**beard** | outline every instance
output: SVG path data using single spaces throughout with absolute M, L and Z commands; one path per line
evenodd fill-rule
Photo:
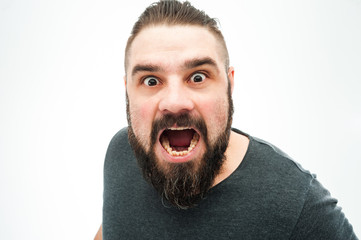
M 128 94 L 126 96 L 126 101 L 128 125 L 128 136 L 129 142 L 135 154 L 138 164 L 142 171 L 143 176 L 157 191 L 162 197 L 173 205 L 181 209 L 186 209 L 195 206 L 206 194 L 213 185 L 215 177 L 218 175 L 225 160 L 225 152 L 228 146 L 231 129 L 233 110 L 233 103 L 231 93 L 230 83 L 228 81 L 228 117 L 225 130 L 218 135 L 213 143 L 209 143 L 208 132 L 204 119 L 200 117 L 198 118 L 192 117 L 187 113 L 179 115 L 167 114 L 156 120 L 152 124 L 150 139 L 150 147 L 148 152 L 134 133 L 131 122 L 130 115 Z M 159 131 L 172 127 L 175 123 L 179 127 L 187 127 L 191 126 L 195 127 L 203 140 L 205 144 L 205 151 L 201 159 L 196 159 L 183 163 L 171 163 L 163 162 L 162 166 L 158 163 L 163 160 L 157 158 L 154 149 L 157 143 Z

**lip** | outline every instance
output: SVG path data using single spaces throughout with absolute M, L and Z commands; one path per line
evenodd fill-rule
M 170 128 L 165 128 L 160 131 L 159 132 L 157 138 L 158 138 L 157 145 L 156 145 L 159 151 L 157 151 L 162 157 L 160 158 L 166 161 L 166 162 L 175 163 L 182 163 L 187 162 L 193 160 L 199 151 L 201 140 L 202 142 L 202 137 L 200 133 L 192 126 L 189 126 L 189 128 L 191 128 L 199 135 L 199 139 L 197 145 L 193 148 L 191 152 L 184 156 L 173 156 L 171 155 L 164 149 L 159 140 L 160 139 L 160 135 L 162 134 L 164 130 L 168 129 Z M 175 128 L 178 126 L 171 126 Z

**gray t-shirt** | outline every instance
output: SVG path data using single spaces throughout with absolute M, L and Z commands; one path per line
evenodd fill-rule
M 115 135 L 110 144 L 106 156 L 104 169 L 103 236 L 103 240 L 124 239 L 261 239 L 357 239 L 350 224 L 337 204 L 337 200 L 331 197 L 328 192 L 317 180 L 315 176 L 311 174 L 271 144 L 243 133 L 236 129 L 232 131 L 245 135 L 250 139 L 248 150 L 240 166 L 226 179 L 211 189 L 205 198 L 196 207 L 186 210 L 177 209 L 161 199 L 155 190 L 144 180 L 128 141 L 126 127 Z

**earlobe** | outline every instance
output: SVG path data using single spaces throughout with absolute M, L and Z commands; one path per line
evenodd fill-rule
M 234 69 L 231 65 L 231 67 L 229 67 L 228 72 L 227 76 L 228 75 L 229 82 L 231 85 L 231 93 L 233 93 L 234 85 Z

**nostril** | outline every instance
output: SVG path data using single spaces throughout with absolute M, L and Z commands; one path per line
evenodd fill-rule
M 159 109 L 161 112 L 177 114 L 183 113 L 191 111 L 194 107 L 194 104 L 191 98 L 185 94 L 184 93 L 182 97 L 180 94 L 175 94 L 177 95 L 172 95 L 165 97 L 161 100 L 159 105 Z

